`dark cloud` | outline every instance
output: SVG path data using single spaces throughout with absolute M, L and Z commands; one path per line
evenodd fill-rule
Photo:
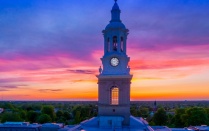
M 13 89 L 11 88 L 16 88 L 25 87 L 29 85 L 21 84 L 14 84 L 12 85 L 0 85 L 0 87 L 4 88 Z
M 71 80 L 72 83 L 71 84 L 77 83 L 87 81 L 89 80 L 79 79 L 77 80 Z
M 91 70 L 66 70 L 72 73 L 85 74 L 95 74 L 95 71 Z
M 1 89 L 0 87 L 0 92 L 6 91 L 10 91 L 6 89 Z
M 15 84 L 17 85 L 13 84 L 6 84 L 0 83 L 0 91 L 9 91 L 15 89 L 26 87 L 28 85 L 22 84 Z
M 63 90 L 61 89 L 40 89 L 37 91 L 43 92 L 47 92 L 49 91 L 54 92 L 58 92 Z
M 16 77 L 12 78 L 0 78 L 0 84 L 4 85 L 5 84 L 12 82 L 22 82 L 27 80 L 29 78 L 22 76 L 24 77 L 20 77 L 14 78 Z M 28 86 L 26 85 L 17 85 L 20 86 Z
M 13 85 L 7 85 L 5 86 L 0 86 L 0 88 L 12 89 L 19 88 L 19 86 Z

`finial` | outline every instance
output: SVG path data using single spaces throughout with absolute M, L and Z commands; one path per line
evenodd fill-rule
M 114 1 L 117 2 L 117 0 Z

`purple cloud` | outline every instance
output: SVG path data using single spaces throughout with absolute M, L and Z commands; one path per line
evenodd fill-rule
M 20 88 L 22 88 L 28 85 L 22 84 L 2 84 L 0 81 L 0 91 L 9 91 L 15 89 L 13 90 Z
M 47 92 L 49 91 L 54 92 L 58 92 L 63 90 L 61 89 L 40 89 L 37 91 L 43 92 Z
M 93 70 L 66 70 L 72 73 L 85 74 L 95 74 L 95 71 Z

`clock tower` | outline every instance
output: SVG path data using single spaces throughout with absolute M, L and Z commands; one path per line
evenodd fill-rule
M 128 126 L 130 123 L 130 87 L 132 76 L 130 73 L 130 69 L 128 65 L 130 58 L 126 55 L 127 49 L 126 51 L 127 46 L 126 45 L 127 37 L 129 30 L 125 26 L 120 19 L 120 14 L 121 12 L 118 5 L 116 0 L 114 4 L 111 11 L 111 19 L 109 24 L 105 28 L 102 32 L 104 37 L 104 54 L 101 59 L 102 65 L 99 70 L 100 74 L 97 75 L 98 81 L 98 115 L 102 120 L 99 122 L 105 122 L 111 124 L 115 121 L 121 121 L 122 125 Z

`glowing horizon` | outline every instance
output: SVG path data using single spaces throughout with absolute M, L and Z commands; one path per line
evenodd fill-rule
M 114 1 L 92 0 L 91 2 L 83 0 L 60 1 L 52 0 L 48 1 L 36 0 L 18 0 L 12 1 L 0 0 L 0 57 L 0 100 L 97 100 L 97 80 L 98 68 L 102 64 L 100 60 L 103 54 L 103 37 L 101 32 L 109 22 L 110 18 L 110 11 L 113 5 Z M 133 76 L 131 87 L 131 100 L 144 100 L 148 101 L 161 100 L 209 100 L 209 16 L 209 1 L 184 0 L 150 1 L 143 0 L 139 1 L 117 1 L 121 10 L 121 17 L 122 21 L 130 31 L 127 43 L 127 53 L 130 58 L 131 73 Z

